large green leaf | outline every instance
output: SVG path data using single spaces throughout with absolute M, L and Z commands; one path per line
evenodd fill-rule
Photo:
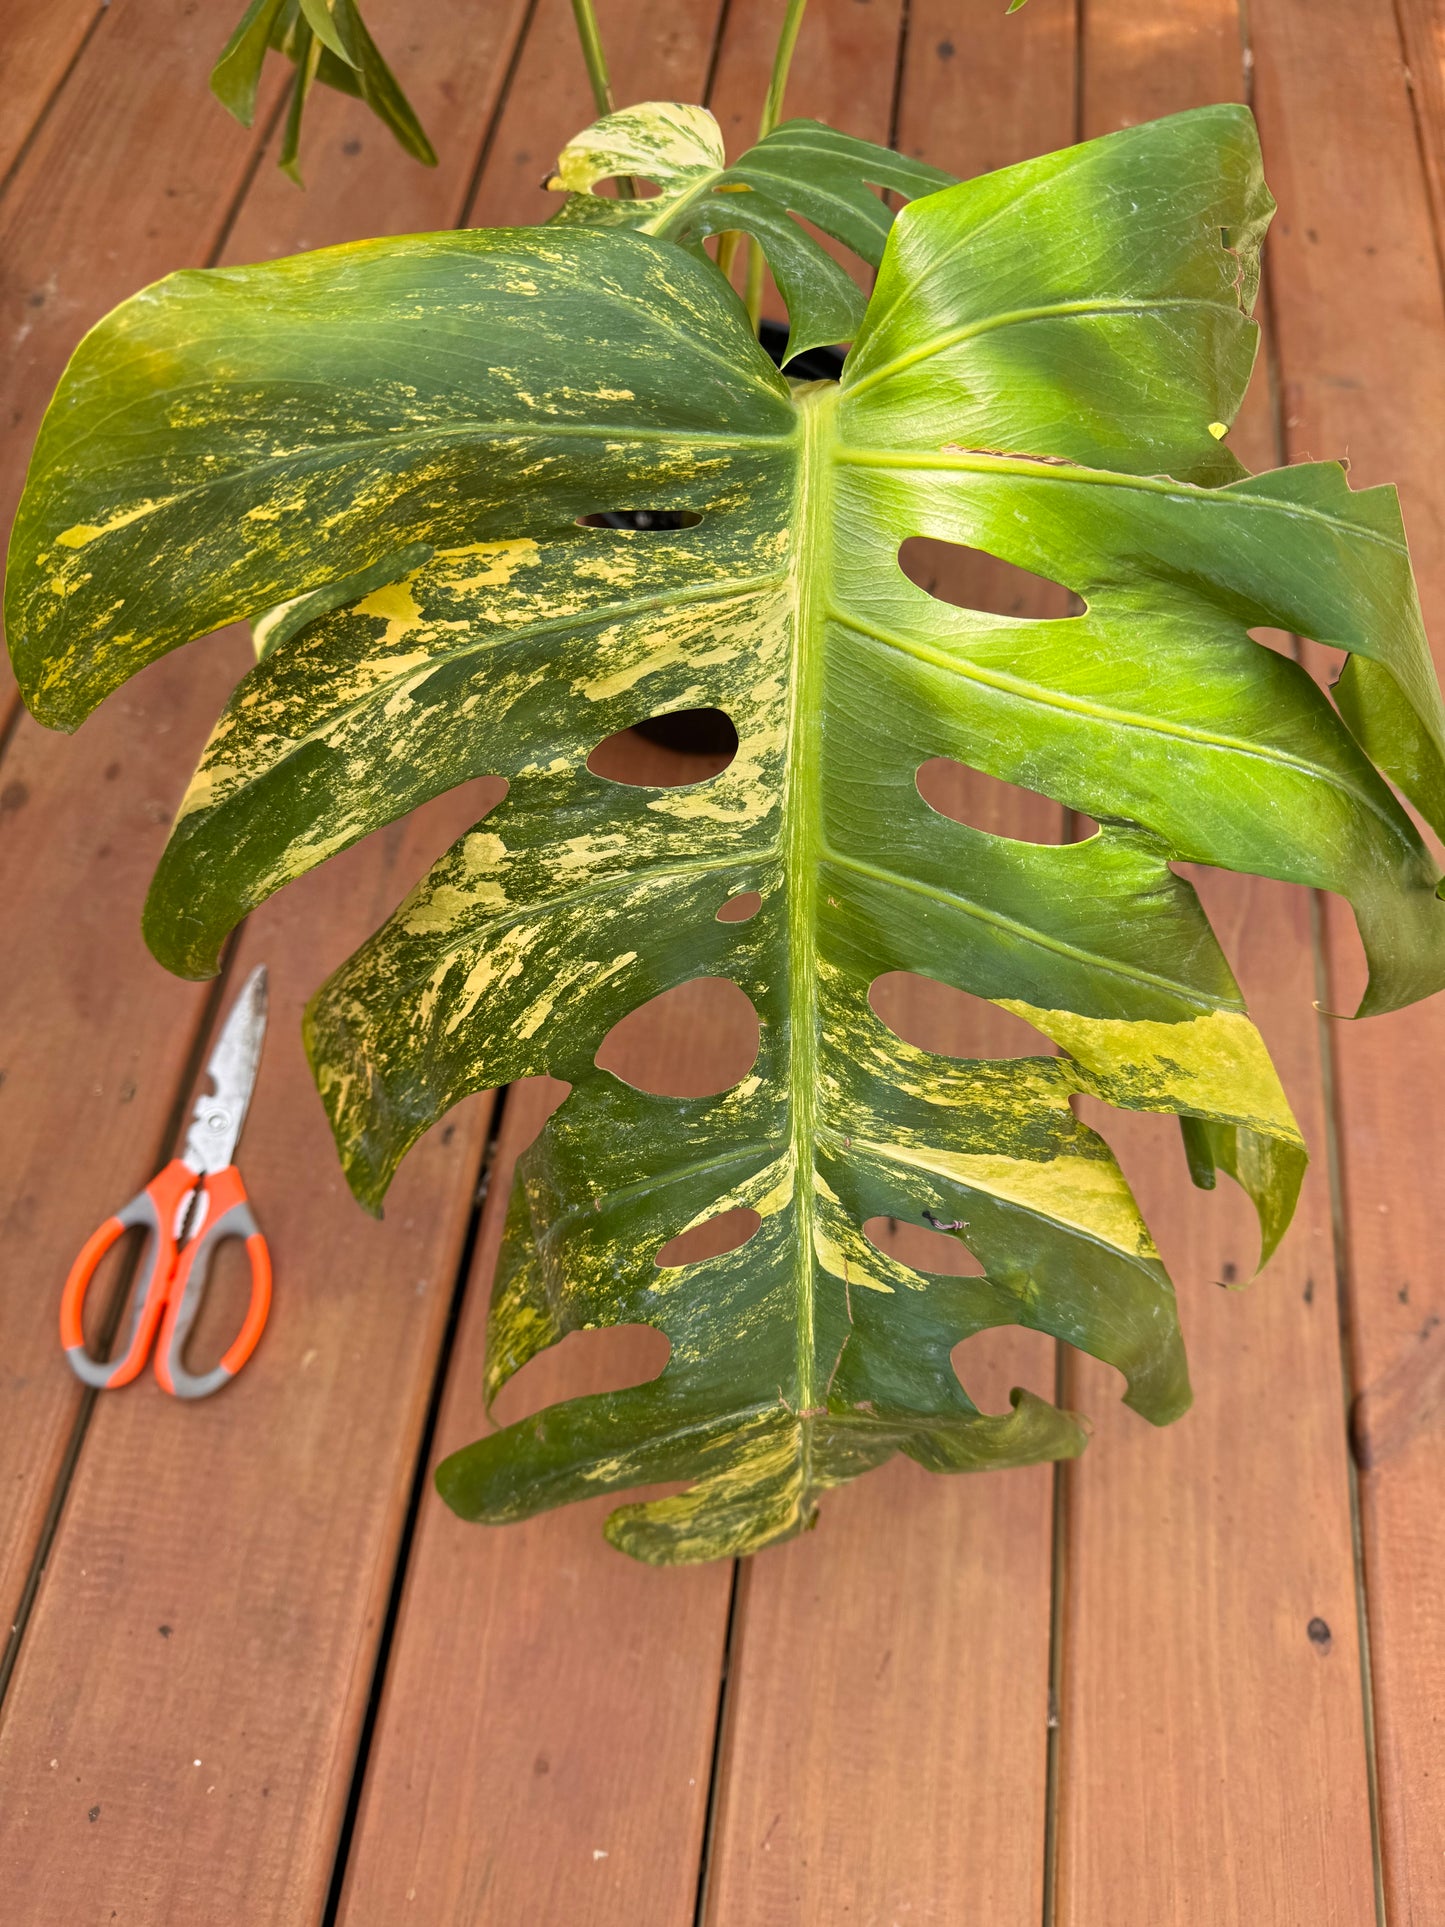
M 873 186 L 912 200 L 953 184 L 951 175 L 804 118 L 784 123 L 728 167 L 720 127 L 706 108 L 652 101 L 608 115 L 568 143 L 547 186 L 569 195 L 555 219 L 558 223 L 627 227 L 686 245 L 729 230 L 749 234 L 764 251 L 789 311 L 789 357 L 816 346 L 852 340 L 863 318 L 865 298 L 853 279 L 794 218 L 801 215 L 877 269 L 894 215 Z M 646 182 L 658 191 L 647 197 L 615 198 L 595 192 L 599 184 L 617 178 Z
M 1445 914 L 1432 861 L 1359 739 L 1439 824 L 1444 730 L 1392 491 L 1351 492 L 1337 465 L 1246 478 L 1220 444 L 1250 374 L 1257 245 L 1270 210 L 1249 115 L 1220 107 L 1149 125 L 932 195 L 900 214 L 842 382 L 788 387 L 751 340 L 738 302 L 706 259 L 641 232 L 586 225 L 376 242 L 256 268 L 179 275 L 127 303 L 83 343 L 46 421 L 13 544 L 8 606 L 17 672 L 37 714 L 67 728 L 144 662 L 225 621 L 291 603 L 218 725 L 183 806 L 146 910 L 149 941 L 172 968 L 203 975 L 233 923 L 280 885 L 431 795 L 487 771 L 511 788 L 313 1001 L 307 1039 L 350 1180 L 373 1207 L 412 1141 L 466 1092 L 546 1069 L 574 1088 L 521 1166 L 492 1315 L 489 1390 L 570 1329 L 641 1319 L 669 1335 L 670 1363 L 655 1383 L 559 1406 L 455 1454 L 438 1477 L 458 1510 L 490 1521 L 653 1480 L 690 1480 L 684 1494 L 616 1511 L 608 1535 L 638 1557 L 678 1561 L 751 1548 L 808 1524 L 820 1491 L 900 1451 L 937 1470 L 1023 1462 L 1079 1450 L 1078 1422 L 1024 1392 L 1001 1417 L 978 1412 L 949 1364 L 954 1345 L 989 1325 L 1049 1331 L 1119 1367 L 1136 1410 L 1167 1421 L 1189 1398 L 1170 1285 L 1108 1147 L 1071 1112 L 1071 1093 L 1185 1117 L 1195 1171 L 1231 1170 L 1257 1202 L 1267 1252 L 1286 1225 L 1304 1162 L 1297 1128 L 1193 891 L 1170 866 L 1186 858 L 1338 891 L 1353 903 L 1372 968 L 1365 1009 L 1390 1009 L 1445 982 Z M 707 973 L 735 979 L 762 1018 L 756 1065 L 723 1096 L 683 1101 L 636 1092 L 592 1061 L 609 1026 L 651 994 Z M 903 968 L 993 1000 L 1038 1028 L 1040 1055 L 1002 1062 L 939 1059 L 898 1040 L 867 1003 L 874 978 Z M 681 791 L 611 785 L 585 767 L 598 739 L 660 710 L 726 708 L 740 749 L 721 776 Z M 1086 612 L 1037 622 L 947 607 L 905 579 L 896 555 L 914 534 L 969 544 L 1068 585 Z M 984 834 L 931 811 L 914 778 L 937 755 L 1034 788 L 1101 822 L 1087 842 L 1048 848 Z M 860 1228 L 878 1214 L 959 1226 L 985 1277 L 926 1276 L 877 1251 Z M 1352 731 L 1302 669 L 1249 635 L 1268 624 L 1353 651 Z M 659 1270 L 653 1257 L 680 1230 L 737 1205 L 760 1214 L 750 1243 L 697 1266 Z M 697 521 L 674 530 L 591 527 L 580 518 L 619 508 L 688 511 Z M 751 921 L 717 920 L 728 897 L 762 896 Z

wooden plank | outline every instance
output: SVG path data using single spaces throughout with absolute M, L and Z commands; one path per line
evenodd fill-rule
M 1416 127 L 1432 205 L 1437 243 L 1445 227 L 1445 4 L 1440 0 L 1394 0 L 1409 84 L 1414 102 Z
M 4 86 L 0 91 L 0 181 L 4 180 L 64 80 L 70 66 L 102 11 L 96 0 L 7 0 L 0 26 L 5 48 Z
M 348 1202 L 298 1048 L 299 1001 L 497 790 L 461 793 L 360 848 L 260 913 L 243 942 L 240 962 L 262 950 L 272 965 L 275 1003 L 266 1070 L 243 1155 L 277 1258 L 277 1306 L 264 1348 L 240 1385 L 210 1406 L 182 1409 L 143 1386 L 99 1404 L 6 1707 L 7 1801 L 0 1854 L 35 1921 L 89 1918 L 102 1893 L 147 1915 L 164 1887 L 179 1918 L 234 1921 L 241 1892 L 260 1918 L 316 1918 L 324 1901 L 415 1455 L 467 1215 L 483 1120 L 477 1104 L 442 1129 L 406 1176 L 382 1231 Z M 75 1400 L 52 1330 L 59 1278 L 87 1228 L 156 1168 L 188 1045 L 205 993 L 167 980 L 133 939 L 143 883 L 207 725 L 247 657 L 244 641 L 228 637 L 151 669 L 86 727 L 81 749 L 22 724 L 3 775 L 33 795 L 35 830 L 14 895 L 35 927 L 34 966 L 13 988 L 32 1034 L 6 1123 L 32 1158 L 19 1216 L 31 1213 L 22 1277 L 52 1282 L 20 1298 L 37 1398 Z M 87 1831 L 88 1856 L 57 1856 L 77 1772 L 117 1822 L 106 1841 Z M 371 195 L 341 199 L 330 218 L 384 220 L 392 183 L 411 168 L 377 144 L 369 159 Z M 437 137 L 474 156 L 490 106 L 475 90 L 445 110 Z M 28 1489 L 42 1501 L 63 1430 L 7 1426 L 4 1444 L 40 1463 Z M 475 32 L 459 10 L 428 28 L 432 72 L 463 56 Z M 100 1090 L 69 1159 L 57 1152 L 93 1057 Z M 193 1757 L 223 1762 L 227 1776 L 178 1827 L 175 1801 L 196 1796 Z M 64 1756 L 74 1769 L 58 1780 L 45 1763 Z M 7 1348 L 16 1366 L 17 1322 L 7 1318 Z
M 1041 1914 L 1048 1714 L 1052 1472 L 1044 1467 L 971 1479 L 931 1477 L 902 1459 L 826 1500 L 817 1532 L 747 1563 L 739 1590 L 707 1918 L 723 1927 L 788 1920 L 954 1922 L 964 1893 L 968 1918 L 1031 1921 Z M 903 150 L 960 173 L 1012 161 L 1071 139 L 1074 89 L 1073 28 L 1063 9 L 1034 8 L 1010 21 L 993 5 L 913 0 L 897 133 Z M 859 45 L 845 74 L 800 60 L 788 111 L 819 114 L 873 139 L 887 139 L 892 90 L 886 44 Z M 987 1410 L 1005 1410 L 1008 1387 L 1021 1383 L 1052 1397 L 1054 1348 L 1035 1334 L 992 1333 L 973 1341 L 960 1361 L 969 1390 Z M 1008 1055 L 1020 1047 L 1001 1014 L 974 1003 L 971 1015 L 930 1019 L 922 990 L 901 990 L 890 1013 L 916 1040 L 957 1055 Z M 945 802 L 982 828 L 1053 842 L 1062 832 L 1056 805 L 960 772 Z M 991 571 L 985 561 L 933 544 L 923 576 L 944 599 L 986 604 Z M 1060 592 L 1040 588 L 1017 605 L 1020 613 L 1063 614 Z M 839 5 L 811 16 L 824 39 L 847 9 Z
M 585 1920 L 592 1927 L 691 1922 L 729 1597 L 727 1567 L 658 1571 L 628 1561 L 604 1542 L 600 1526 L 617 1501 L 604 1498 L 491 1532 L 459 1522 L 430 1490 L 425 1497 L 339 1915 L 343 1927 L 368 1927 L 406 1917 L 455 1923 Z M 506 1137 L 492 1176 L 487 1216 L 439 1427 L 439 1456 L 490 1429 L 480 1397 L 486 1301 L 516 1156 L 555 1102 L 555 1090 L 532 1083 L 509 1093 Z M 524 1368 L 499 1416 L 511 1420 L 556 1399 L 652 1376 L 663 1361 L 631 1333 L 586 1335 L 621 1340 L 607 1354 L 614 1376 L 589 1377 L 589 1357 L 569 1344 Z M 683 1051 L 698 1038 L 673 1037 Z
M 1250 7 L 1259 113 L 1276 192 L 1287 212 L 1272 246 L 1286 436 L 1292 459 L 1348 453 L 1353 486 L 1397 481 L 1438 665 L 1445 628 L 1445 528 L 1438 465 L 1438 425 L 1445 417 L 1444 319 L 1429 206 L 1392 10 L 1324 0 L 1306 11 L 1262 0 Z M 1445 1553 L 1437 1523 L 1445 1285 L 1438 1262 L 1439 1147 L 1445 1140 L 1445 1099 L 1438 1068 L 1445 1055 L 1445 1011 L 1439 1000 L 1361 1025 L 1331 1023 L 1346 1209 L 1346 1258 L 1378 1755 L 1386 1900 L 1390 1920 L 1420 1927 L 1445 1917 L 1445 1807 L 1439 1797 L 1440 1709 L 1445 1699 Z M 1345 917 L 1329 906 L 1330 1009 L 1349 1010 L 1358 987 L 1358 946 Z
M 599 1536 L 607 1500 L 490 1533 L 461 1524 L 430 1491 L 424 1497 L 355 1829 L 339 1919 L 348 1927 L 413 1916 L 447 1922 L 587 1920 L 590 1927 L 691 1920 L 730 1590 L 728 1567 L 658 1574 L 615 1554 Z M 590 118 L 590 104 L 565 9 L 542 4 L 515 79 L 515 111 L 503 118 L 471 218 L 491 222 L 531 219 L 552 210 L 535 185 L 563 141 Z M 437 1457 L 489 1429 L 480 1396 L 487 1298 L 515 1152 L 536 1131 L 546 1105 L 520 1087 L 509 1099 L 508 1126 L 448 1379 L 437 1439 Z M 619 98 L 696 97 L 707 71 L 712 17 L 697 5 L 674 13 L 663 32 L 650 17 L 616 6 L 601 13 Z M 617 1385 L 653 1375 L 661 1366 L 656 1334 L 589 1334 L 533 1362 L 508 1388 L 498 1414 L 505 1421 L 557 1398 L 597 1387 L 590 1357 L 600 1344 Z M 653 1032 L 649 1046 L 703 1067 L 731 1038 L 704 1009 Z M 669 752 L 634 744 L 635 772 L 666 769 Z
M 138 926 L 145 890 L 164 843 L 179 789 L 247 656 L 245 640 L 232 633 L 147 670 L 85 727 L 76 741 L 45 732 L 24 716 L 0 766 L 0 898 L 6 906 L 8 963 L 0 978 L 0 1243 L 4 1256 L 4 1424 L 0 1428 L 0 1600 L 6 1628 L 13 1622 L 81 1401 L 81 1387 L 65 1364 L 58 1340 L 58 1296 L 70 1261 L 94 1226 L 157 1169 L 208 991 L 170 979 L 146 952 Z
M 1190 1186 L 1173 1121 L 1094 1112 L 1129 1170 L 1178 1287 L 1197 1403 L 1178 1425 L 1156 1434 L 1119 1405 L 1115 1375 L 1080 1358 L 1068 1366 L 1069 1402 L 1093 1416 L 1095 1435 L 1085 1458 L 1068 1469 L 1056 1919 L 1066 1924 L 1333 1919 L 1363 1922 L 1372 1914 L 1372 1863 L 1335 1289 L 1308 898 L 1281 886 L 1204 871 L 1195 878 L 1282 1075 L 1316 1159 L 1293 1231 L 1268 1272 L 1244 1295 L 1214 1287 L 1248 1281 L 1258 1243 L 1248 1203 L 1230 1186 L 1206 1195 Z M 1152 18 L 1146 36 L 1125 0 L 1093 0 L 1083 50 L 1085 134 L 1239 93 L 1242 79 L 1237 12 L 1229 0 L 1195 0 Z M 1268 399 L 1262 383 L 1232 441 L 1252 467 L 1273 465 Z
M 252 163 L 278 84 L 274 78 L 263 90 L 257 133 L 244 131 L 210 98 L 206 77 L 226 30 L 224 18 L 187 0 L 112 0 L 0 202 L 0 257 L 7 267 L 0 297 L 0 330 L 8 350 L 0 376 L 0 417 L 7 431 L 0 463 L 0 528 L 8 531 L 41 415 L 67 359 L 85 329 L 126 295 L 173 269 L 210 259 Z M 0 735 L 16 699 L 7 657 L 0 661 Z
M 224 1394 L 194 1406 L 164 1397 L 151 1376 L 99 1400 L 8 1697 L 0 1737 L 0 1864 L 14 1917 L 44 1927 L 117 1915 L 229 1927 L 239 1918 L 300 1922 L 321 1917 L 418 1442 L 478 1168 L 484 1107 L 470 1103 L 412 1158 L 378 1227 L 346 1193 L 300 1045 L 300 1009 L 319 976 L 364 937 L 468 812 L 452 798 L 400 832 L 350 853 L 252 916 L 236 954 L 237 971 L 265 959 L 271 972 L 272 1023 L 240 1162 L 276 1264 L 272 1322 L 252 1363 Z

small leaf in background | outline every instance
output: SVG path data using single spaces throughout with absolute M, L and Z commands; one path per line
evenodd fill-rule
M 244 126 L 252 126 L 260 77 L 267 50 L 279 50 L 297 69 L 277 164 L 300 185 L 298 159 L 302 118 L 309 91 L 315 82 L 365 101 L 408 153 L 428 166 L 436 165 L 436 155 L 413 110 L 370 35 L 353 0 L 253 0 L 213 69 L 210 86 L 218 99 Z
M 626 227 L 685 245 L 728 231 L 747 233 L 762 247 L 790 315 L 789 359 L 816 347 L 851 341 L 861 324 L 867 299 L 857 284 L 795 218 L 805 217 L 876 270 L 895 214 L 872 189 L 885 188 L 910 201 L 953 184 L 953 176 L 807 119 L 784 123 L 728 167 L 719 123 L 703 107 L 650 101 L 607 115 L 567 143 L 547 187 L 569 194 L 555 224 Z M 626 200 L 596 193 L 598 185 L 618 177 L 648 181 L 659 190 L 654 196 Z

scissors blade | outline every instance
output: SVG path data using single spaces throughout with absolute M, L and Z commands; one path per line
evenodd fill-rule
M 198 1098 L 182 1155 L 187 1165 L 197 1173 L 218 1171 L 230 1163 L 240 1136 L 258 1070 L 267 1019 L 267 970 L 260 964 L 250 973 L 224 1023 L 205 1070 L 214 1087 L 212 1093 Z

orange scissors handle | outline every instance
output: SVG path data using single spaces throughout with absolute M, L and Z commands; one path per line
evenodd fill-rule
M 61 1339 L 73 1369 L 85 1383 L 99 1389 L 116 1389 L 132 1381 L 143 1368 L 159 1329 L 155 1366 L 162 1388 L 180 1398 L 200 1398 L 218 1390 L 234 1376 L 253 1352 L 266 1322 L 271 1300 L 270 1252 L 253 1216 L 239 1171 L 233 1164 L 201 1178 L 179 1158 L 167 1165 L 148 1187 L 97 1229 L 78 1255 L 64 1286 L 61 1310 Z M 194 1375 L 185 1370 L 182 1354 L 201 1304 L 216 1248 L 231 1237 L 244 1238 L 251 1269 L 251 1298 L 241 1330 L 218 1364 L 209 1373 Z M 101 1259 L 127 1228 L 145 1226 L 150 1233 L 130 1304 L 127 1327 L 119 1353 L 107 1361 L 96 1360 L 86 1348 L 82 1324 L 84 1297 Z M 191 1210 L 186 1243 L 178 1248 L 175 1239 L 191 1189 L 200 1191 Z
M 182 1398 L 200 1398 L 216 1392 L 233 1378 L 253 1352 L 266 1323 L 271 1301 L 272 1274 L 269 1248 L 254 1219 L 238 1168 L 233 1164 L 203 1179 L 203 1215 L 199 1217 L 178 1257 L 165 1304 L 154 1368 L 163 1390 Z M 215 1367 L 205 1374 L 193 1375 L 185 1369 L 182 1355 L 205 1292 L 209 1271 L 217 1247 L 228 1238 L 244 1238 L 251 1274 L 251 1296 L 241 1330 Z
M 143 1368 L 165 1308 L 167 1291 L 178 1260 L 174 1229 L 188 1193 L 199 1182 L 195 1172 L 180 1159 L 174 1159 L 119 1212 L 105 1221 L 82 1247 L 65 1282 L 60 1319 L 62 1343 L 72 1368 L 86 1384 L 99 1389 L 116 1389 L 132 1381 Z M 143 1226 L 150 1232 L 131 1298 L 126 1330 L 115 1357 L 97 1361 L 86 1349 L 83 1328 L 83 1301 L 100 1261 L 126 1229 Z

